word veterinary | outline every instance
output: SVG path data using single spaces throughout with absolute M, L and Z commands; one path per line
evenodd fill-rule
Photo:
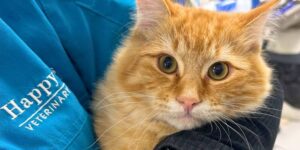
M 17 120 L 23 114 L 27 114 L 25 115 L 31 114 L 26 120 L 19 124 L 19 128 L 23 126 L 27 129 L 32 131 L 36 127 L 42 123 L 65 101 L 70 94 L 70 90 L 68 89 L 66 85 L 61 82 L 59 82 L 53 72 L 52 72 L 34 88 L 24 97 L 19 100 L 12 99 L 9 102 L 2 106 L 0 106 L 0 111 L 5 111 L 11 118 L 11 120 Z M 30 108 L 34 108 L 31 111 Z

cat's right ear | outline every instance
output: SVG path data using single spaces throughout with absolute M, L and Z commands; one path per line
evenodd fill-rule
M 170 15 L 171 15 L 174 13 L 173 9 L 173 5 L 171 1 L 169 0 L 136 0 L 137 9 L 136 20 L 136 29 L 140 31 L 147 31 L 151 30 L 160 24 L 161 21 Z
M 270 0 L 268 1 L 262 5 L 252 10 L 241 17 L 239 22 L 240 22 L 243 27 L 243 33 L 241 34 L 245 40 L 244 39 L 244 43 L 249 45 L 249 47 L 253 47 L 253 46 L 257 47 L 261 47 L 264 36 L 264 32 L 267 24 L 271 17 L 275 17 L 273 10 L 279 5 L 280 0 Z

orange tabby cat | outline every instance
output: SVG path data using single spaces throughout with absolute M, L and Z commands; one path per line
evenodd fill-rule
M 267 65 L 261 55 L 261 44 L 264 28 L 271 10 L 277 4 L 278 0 L 273 0 L 247 13 L 234 13 L 216 12 L 193 8 L 184 7 L 167 0 L 137 0 L 137 8 L 136 23 L 131 32 L 116 54 L 114 61 L 107 73 L 105 80 L 100 83 L 93 106 L 94 114 L 94 124 L 97 135 L 101 141 L 101 145 L 104 150 L 151 150 L 164 137 L 178 131 L 198 127 L 208 122 L 226 118 L 235 118 L 256 110 L 264 103 L 264 99 L 269 95 L 271 88 L 271 70 Z

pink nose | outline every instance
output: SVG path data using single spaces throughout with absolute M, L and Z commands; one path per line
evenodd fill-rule
M 178 97 L 177 100 L 184 108 L 185 110 L 189 112 L 190 111 L 198 104 L 201 102 L 195 98 L 187 97 Z

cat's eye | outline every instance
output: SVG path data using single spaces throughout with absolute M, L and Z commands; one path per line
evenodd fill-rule
M 228 76 L 229 72 L 229 68 L 228 64 L 227 64 L 224 62 L 218 62 L 214 63 L 209 69 L 208 72 L 209 79 L 210 78 L 214 80 L 219 81 L 224 79 Z
M 169 55 L 164 55 L 160 57 L 159 56 L 158 65 L 159 69 L 163 72 L 167 74 L 172 74 L 177 72 L 177 69 L 178 65 L 174 57 L 173 57 Z

